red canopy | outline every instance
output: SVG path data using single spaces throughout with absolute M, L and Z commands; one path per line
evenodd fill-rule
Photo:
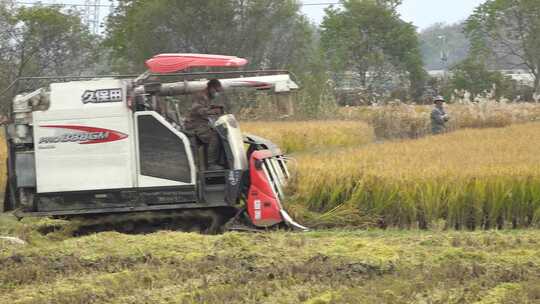
M 153 57 L 145 62 L 150 71 L 154 73 L 171 73 L 187 69 L 193 67 L 240 67 L 245 65 L 249 62 L 246 59 L 233 56 L 202 54 L 160 54 Z

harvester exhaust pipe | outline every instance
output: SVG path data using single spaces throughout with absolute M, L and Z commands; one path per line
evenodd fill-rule
M 292 80 L 289 74 L 280 74 L 278 75 L 273 75 L 250 77 L 245 77 L 225 79 L 219 79 L 224 90 L 227 90 L 237 88 L 253 88 L 259 90 L 266 90 L 273 89 L 273 91 L 278 93 L 283 92 L 288 92 L 296 90 L 300 87 Z M 174 96 L 190 94 L 204 90 L 207 85 L 207 80 L 197 80 L 193 81 L 187 81 L 168 83 L 161 83 L 158 89 L 153 85 L 140 85 L 135 88 L 135 95 L 146 94 L 156 94 L 160 96 Z

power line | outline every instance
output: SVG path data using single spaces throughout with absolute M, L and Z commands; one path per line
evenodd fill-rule
M 14 1 L 15 4 L 21 5 L 40 6 L 38 5 L 46 6 L 50 6 L 71 7 L 77 10 L 81 13 L 81 18 L 84 24 L 86 24 L 90 30 L 94 34 L 98 34 L 100 30 L 100 25 L 102 21 L 101 14 L 101 9 L 105 8 L 109 10 L 109 12 L 113 12 L 115 8 L 113 0 L 109 5 L 101 4 L 101 0 L 84 0 L 84 3 L 68 3 L 61 1 L 52 0 L 52 2 L 45 3 L 38 1 L 34 2 L 22 1 Z
M 65 6 L 82 7 L 86 7 L 87 5 L 88 4 L 83 4 L 77 3 L 79 4 L 73 3 L 52 3 L 32 2 L 26 2 L 16 1 L 13 3 L 17 4 L 26 5 L 35 5 L 54 6 Z M 95 5 L 91 5 L 97 7 L 109 8 L 112 6 L 110 5 L 99 4 Z
M 113 0 L 109 5 L 101 4 L 100 0 L 85 0 L 84 3 L 67 3 L 63 1 L 58 1 L 52 0 L 52 2 L 46 3 L 38 1 L 33 2 L 25 1 L 14 1 L 13 3 L 20 5 L 27 5 L 60 6 L 73 7 L 77 8 L 83 13 L 82 17 L 83 21 L 95 35 L 99 32 L 99 27 L 101 23 L 100 14 L 100 9 L 105 8 L 109 9 L 110 13 L 114 10 L 115 6 Z M 343 4 L 339 2 L 320 2 L 308 3 L 300 2 L 300 6 L 320 6 L 339 5 Z
M 13 2 L 16 4 L 29 5 L 40 5 L 51 6 L 58 5 L 67 6 L 82 7 L 86 7 L 86 4 L 74 3 L 65 3 L 61 2 L 59 3 L 52 3 L 32 2 L 17 1 Z M 338 2 L 321 2 L 317 3 L 301 3 L 301 6 L 319 6 L 338 5 L 342 5 L 342 3 Z M 98 7 L 109 8 L 112 6 L 110 5 L 100 4 L 95 6 L 97 6 Z
M 341 3 L 337 2 L 328 2 L 326 3 L 303 3 L 300 5 L 305 6 L 320 6 L 337 5 L 341 5 Z

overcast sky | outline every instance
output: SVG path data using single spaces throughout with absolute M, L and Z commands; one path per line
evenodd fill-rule
M 473 12 L 474 8 L 486 0 L 404 0 L 402 5 L 397 9 L 405 21 L 411 22 L 421 30 L 435 23 L 440 22 L 451 24 L 464 20 Z M 325 5 L 315 6 L 303 6 L 302 11 L 311 19 L 318 24 L 323 20 Z M 340 1 L 334 0 L 327 1 L 323 0 L 305 0 L 301 2 L 306 4 L 313 3 L 336 3 Z

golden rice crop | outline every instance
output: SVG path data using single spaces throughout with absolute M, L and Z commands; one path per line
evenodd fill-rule
M 473 229 L 480 228 L 527 227 L 540 223 L 540 148 L 537 144 L 540 140 L 540 123 L 531 123 L 496 129 L 474 130 L 463 130 L 439 136 L 431 136 L 413 141 L 391 142 L 371 145 L 361 148 L 350 148 L 337 152 L 302 155 L 297 158 L 299 165 L 290 190 L 293 194 L 293 200 L 310 211 L 324 214 L 342 205 L 353 206 L 358 214 L 378 221 L 379 226 L 412 227 L 424 228 L 439 221 L 445 221 L 448 227 L 459 229 L 466 228 Z M 304 216 L 300 207 L 293 207 L 297 216 Z
M 340 121 L 298 121 L 270 122 L 266 121 L 246 122 L 242 123 L 241 127 L 243 132 L 253 134 L 270 140 L 276 144 L 286 153 L 342 147 L 361 146 L 373 142 L 374 138 L 373 130 L 366 122 Z
M 5 132 L 3 128 L 0 128 L 0 194 L 3 199 L 4 193 L 4 185 L 6 184 L 7 174 L 6 162 L 7 152 L 7 148 L 5 144 Z M 4 210 L 3 209 L 3 207 L 1 203 L 0 205 L 0 211 Z
M 417 138 L 431 133 L 430 114 L 433 105 L 417 105 L 397 103 L 387 105 L 363 107 L 348 107 L 339 109 L 339 116 L 344 119 L 366 121 L 370 123 L 374 128 L 376 136 L 380 138 Z M 483 101 L 476 103 L 454 104 L 447 105 L 446 109 L 451 118 L 447 125 L 449 131 L 466 128 L 481 128 L 504 127 L 512 124 L 523 123 L 540 120 L 540 105 L 529 103 L 501 103 L 493 101 Z

